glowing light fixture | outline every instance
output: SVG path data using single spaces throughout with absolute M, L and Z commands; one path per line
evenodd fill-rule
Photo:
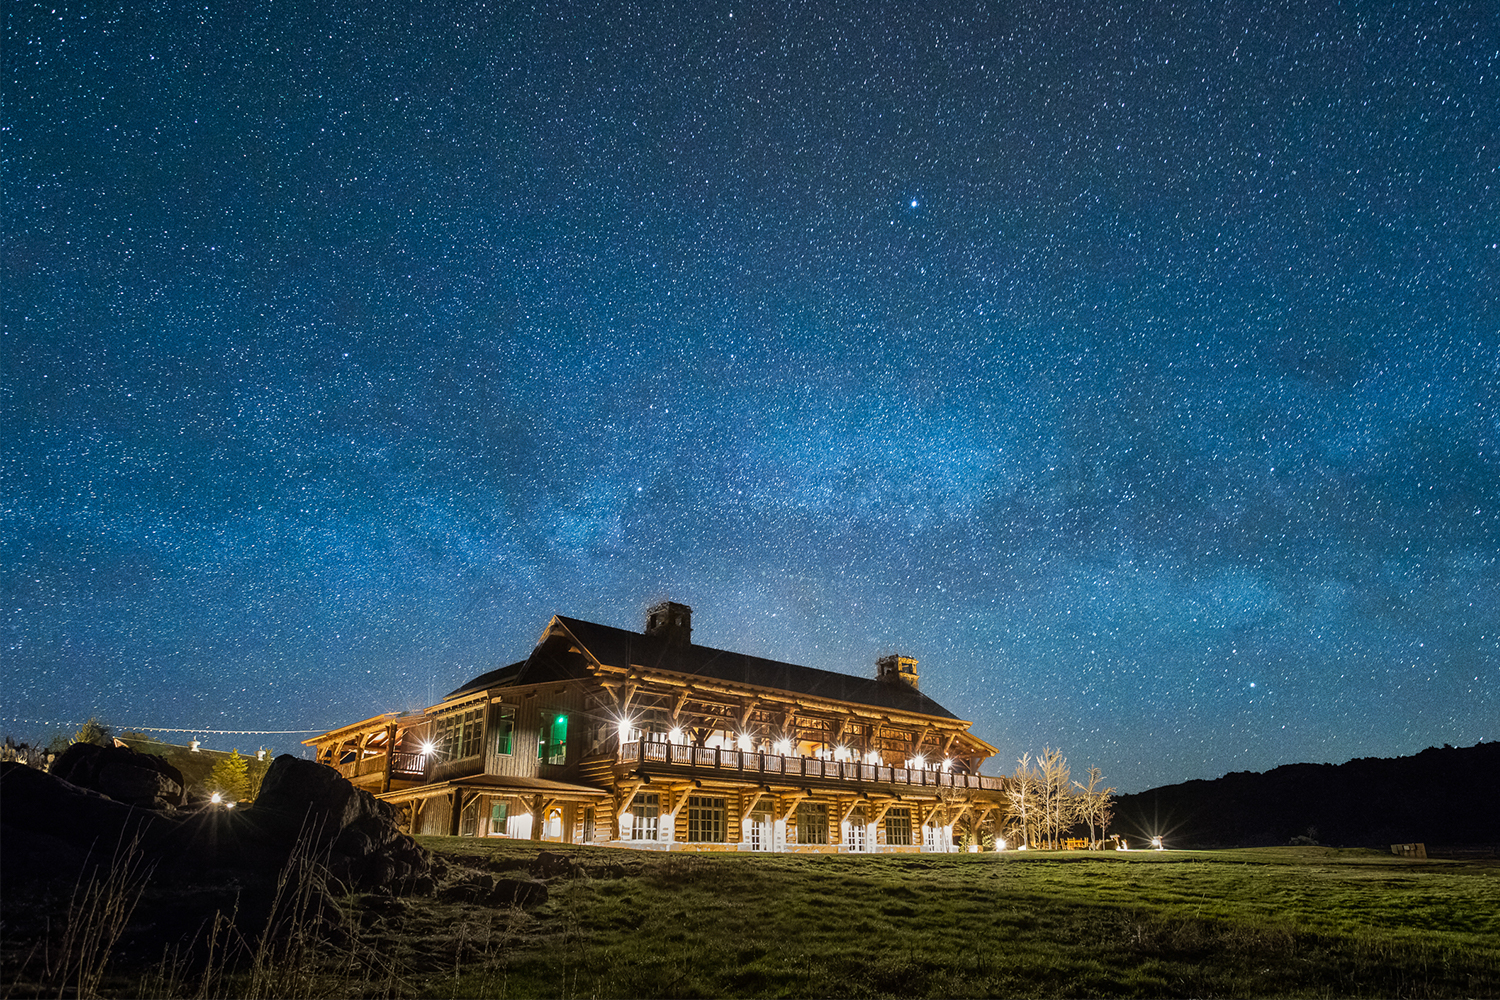
M 437 750 L 437 745 L 431 741 L 425 741 L 419 745 L 419 753 L 423 756 L 431 756 L 435 754 Z
M 739 750 L 743 752 L 750 752 L 752 749 L 751 739 L 748 734 L 742 733 L 736 737 L 736 743 Z
M 951 758 L 944 757 L 941 768 L 943 772 L 950 772 L 953 762 Z
M 223 795 L 219 792 L 214 792 L 211 796 L 211 802 L 214 804 L 221 804 L 223 800 Z
M 1007 845 L 1005 839 L 1001 838 L 996 838 L 996 851 L 1003 851 L 1007 849 Z
M 780 739 L 775 745 L 775 749 L 776 753 L 782 756 L 790 756 L 792 753 L 792 746 L 790 740 L 786 739 Z
M 669 733 L 669 742 L 676 744 L 681 744 L 684 740 L 684 734 L 682 729 L 678 728 L 673 728 Z

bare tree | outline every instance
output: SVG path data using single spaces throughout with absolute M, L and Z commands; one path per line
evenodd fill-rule
M 1039 819 L 1039 805 L 1037 799 L 1039 783 L 1039 777 L 1032 765 L 1032 755 L 1028 752 L 1018 759 L 1016 769 L 1006 787 L 1006 794 L 1009 801 L 1011 822 L 1015 837 L 1019 840 L 1019 846 L 1030 847 Z
M 1077 797 L 1080 817 L 1088 826 L 1091 849 L 1104 838 L 1105 830 L 1113 811 L 1112 798 L 1115 788 L 1101 788 L 1103 779 L 1101 770 L 1097 767 L 1090 767 L 1088 774 L 1088 784 L 1073 782 L 1080 793 Z M 1096 840 L 1096 827 L 1099 835 Z
M 1061 751 L 1046 746 L 1036 761 L 1040 772 L 1040 800 L 1043 816 L 1043 827 L 1047 841 L 1054 848 L 1058 845 L 1062 832 L 1072 825 L 1075 817 L 1068 762 Z

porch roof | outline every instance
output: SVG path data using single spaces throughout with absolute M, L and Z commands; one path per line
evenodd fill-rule
M 481 774 L 377 794 L 376 798 L 389 802 L 404 802 L 446 794 L 456 789 L 494 794 L 542 794 L 564 799 L 607 799 L 611 794 L 608 790 L 572 783 L 534 777 Z

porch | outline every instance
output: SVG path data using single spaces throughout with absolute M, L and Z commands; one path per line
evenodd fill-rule
M 849 789 L 873 787 L 928 791 L 957 790 L 1004 791 L 1004 778 L 935 769 L 912 768 L 724 748 L 714 748 L 642 739 L 632 743 L 621 743 L 616 753 L 616 765 L 632 765 L 641 776 L 681 777 L 691 779 L 748 780 L 754 783 Z

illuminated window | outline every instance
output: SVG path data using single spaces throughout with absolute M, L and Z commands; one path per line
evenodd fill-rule
M 825 845 L 829 843 L 829 821 L 827 804 L 804 802 L 798 805 L 796 822 L 797 840 L 798 844 L 820 844 Z
M 495 754 L 508 756 L 513 753 L 513 736 L 515 725 L 514 708 L 499 705 L 496 715 L 495 726 Z
M 655 841 L 658 837 L 659 811 L 659 795 L 655 793 L 636 793 L 631 808 L 631 824 L 630 839 L 637 840 Z
M 886 815 L 884 823 L 887 845 L 910 846 L 912 842 L 912 832 L 910 812 L 909 808 L 892 808 Z
M 726 799 L 721 797 L 691 796 L 688 803 L 688 841 L 693 842 L 724 843 L 726 838 Z
M 566 762 L 566 748 L 568 720 L 567 714 L 544 712 L 542 716 L 543 726 L 538 746 L 538 760 L 550 764 L 562 764 Z
M 438 760 L 449 761 L 477 755 L 481 752 L 484 711 L 482 707 L 448 714 L 437 720 L 434 742 L 437 748 Z
M 508 817 L 508 801 L 503 799 L 492 800 L 490 820 L 490 833 L 495 834 L 505 834 Z

